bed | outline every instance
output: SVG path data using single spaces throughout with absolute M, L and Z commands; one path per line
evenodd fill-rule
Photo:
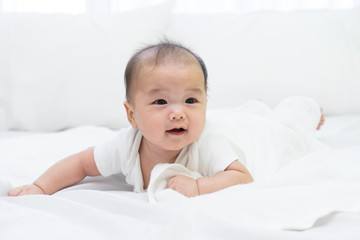
M 114 136 L 117 132 L 104 127 L 90 126 L 77 127 L 54 133 L 7 131 L 1 132 L 0 147 L 0 170 L 1 190 L 0 207 L 1 239 L 19 239 L 25 236 L 29 239 L 76 239 L 80 238 L 95 239 L 235 239 L 241 237 L 247 239 L 358 239 L 360 235 L 359 223 L 360 181 L 358 176 L 360 149 L 360 115 L 347 115 L 338 117 L 327 117 L 325 126 L 317 134 L 317 138 L 337 151 L 338 157 L 343 157 L 342 162 L 350 161 L 352 168 L 314 164 L 313 172 L 300 168 L 301 164 L 296 166 L 297 170 L 288 175 L 277 174 L 263 186 L 232 187 L 221 194 L 212 194 L 201 200 L 194 199 L 191 203 L 177 202 L 169 202 L 149 203 L 147 193 L 134 193 L 131 186 L 127 185 L 123 176 L 101 177 L 88 178 L 77 185 L 63 190 L 51 196 L 37 195 L 18 197 L 7 197 L 6 193 L 11 185 L 16 186 L 32 182 L 36 177 L 53 163 L 64 156 L 101 142 Z M 242 190 L 244 194 L 238 205 L 226 199 Z M 344 178 L 339 180 L 332 171 L 325 175 L 326 170 L 342 171 Z M 239 210 L 222 207 L 225 203 L 234 206 L 238 206 Z M 324 179 L 310 177 L 321 173 Z M 211 207 L 198 207 L 209 203 Z M 324 195 L 317 194 L 313 191 L 319 191 Z M 302 178 L 308 178 L 303 181 L 296 181 Z M 321 206 L 328 206 L 321 211 Z M 308 195 L 312 193 L 315 199 Z
M 25 14 L 0 12 L 0 143 L 0 240 L 23 239 L 234 239 L 339 239 L 360 240 L 360 44 L 360 9 L 332 10 L 308 10 L 288 12 L 268 11 L 243 14 L 220 14 L 172 13 L 173 0 L 167 0 L 155 5 L 115 14 L 84 14 L 74 15 L 29 13 Z M 284 97 L 296 95 L 310 96 L 320 103 L 326 116 L 325 126 L 315 134 L 317 139 L 332 150 L 288 164 L 266 181 L 232 187 L 212 194 L 186 199 L 176 196 L 165 201 L 151 202 L 147 193 L 134 193 L 122 175 L 87 178 L 80 183 L 49 196 L 37 195 L 18 197 L 8 197 L 7 192 L 11 187 L 30 183 L 52 164 L 67 155 L 100 143 L 115 136 L 119 128 L 129 126 L 122 106 L 124 90 L 121 78 L 127 60 L 134 50 L 164 36 L 182 42 L 203 57 L 209 69 L 209 109 L 232 108 L 251 99 L 260 99 L 272 108 Z

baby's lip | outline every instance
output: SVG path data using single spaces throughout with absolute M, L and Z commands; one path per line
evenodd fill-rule
M 173 128 L 166 131 L 166 132 L 173 133 L 179 133 L 184 132 L 187 130 L 185 128 L 181 127 L 175 127 L 177 128 Z

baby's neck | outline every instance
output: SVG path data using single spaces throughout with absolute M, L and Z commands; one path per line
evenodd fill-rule
M 175 150 L 173 151 L 169 150 L 165 150 L 153 145 L 143 138 L 139 150 L 140 158 L 147 162 L 150 162 L 155 164 L 155 165 L 159 163 L 174 163 L 181 150 Z
M 161 149 L 153 145 L 148 142 L 143 138 L 143 139 L 141 143 L 139 151 L 140 157 L 140 164 L 142 173 L 144 189 L 146 189 L 148 186 L 150 179 L 151 172 L 155 165 L 156 165 L 160 163 L 174 163 L 181 150 L 175 151 L 166 151 L 168 150 Z

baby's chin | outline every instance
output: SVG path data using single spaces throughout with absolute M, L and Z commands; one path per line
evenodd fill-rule
M 167 149 L 165 150 L 172 151 L 179 151 L 179 152 L 184 148 L 188 146 L 194 142 L 188 142 L 190 143 L 182 144 L 168 144 L 165 148 Z
M 166 149 L 168 151 L 179 151 L 179 152 L 185 147 L 189 145 L 188 143 L 188 145 L 174 146 L 167 146 Z

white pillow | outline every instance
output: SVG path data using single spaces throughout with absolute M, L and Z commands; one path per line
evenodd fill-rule
M 123 106 L 125 95 L 123 84 L 123 73 L 127 62 L 132 53 L 144 44 L 155 41 L 162 37 L 170 15 L 173 1 L 165 1 L 158 4 L 135 10 L 104 15 L 26 14 L 12 14 L 8 16 L 11 23 L 11 42 L 12 118 L 11 129 L 50 131 L 88 124 L 106 126 L 112 128 L 128 126 L 126 115 Z
M 317 100 L 322 106 L 326 114 L 360 113 L 360 9 L 332 11 L 328 10 L 283 12 L 267 11 L 241 15 L 234 14 L 200 15 L 182 14 L 174 15 L 168 31 L 168 36 L 179 39 L 202 56 L 208 68 L 209 74 L 209 107 L 236 106 L 251 99 L 261 99 L 273 108 L 281 99 L 294 95 L 302 95 L 309 96 Z

